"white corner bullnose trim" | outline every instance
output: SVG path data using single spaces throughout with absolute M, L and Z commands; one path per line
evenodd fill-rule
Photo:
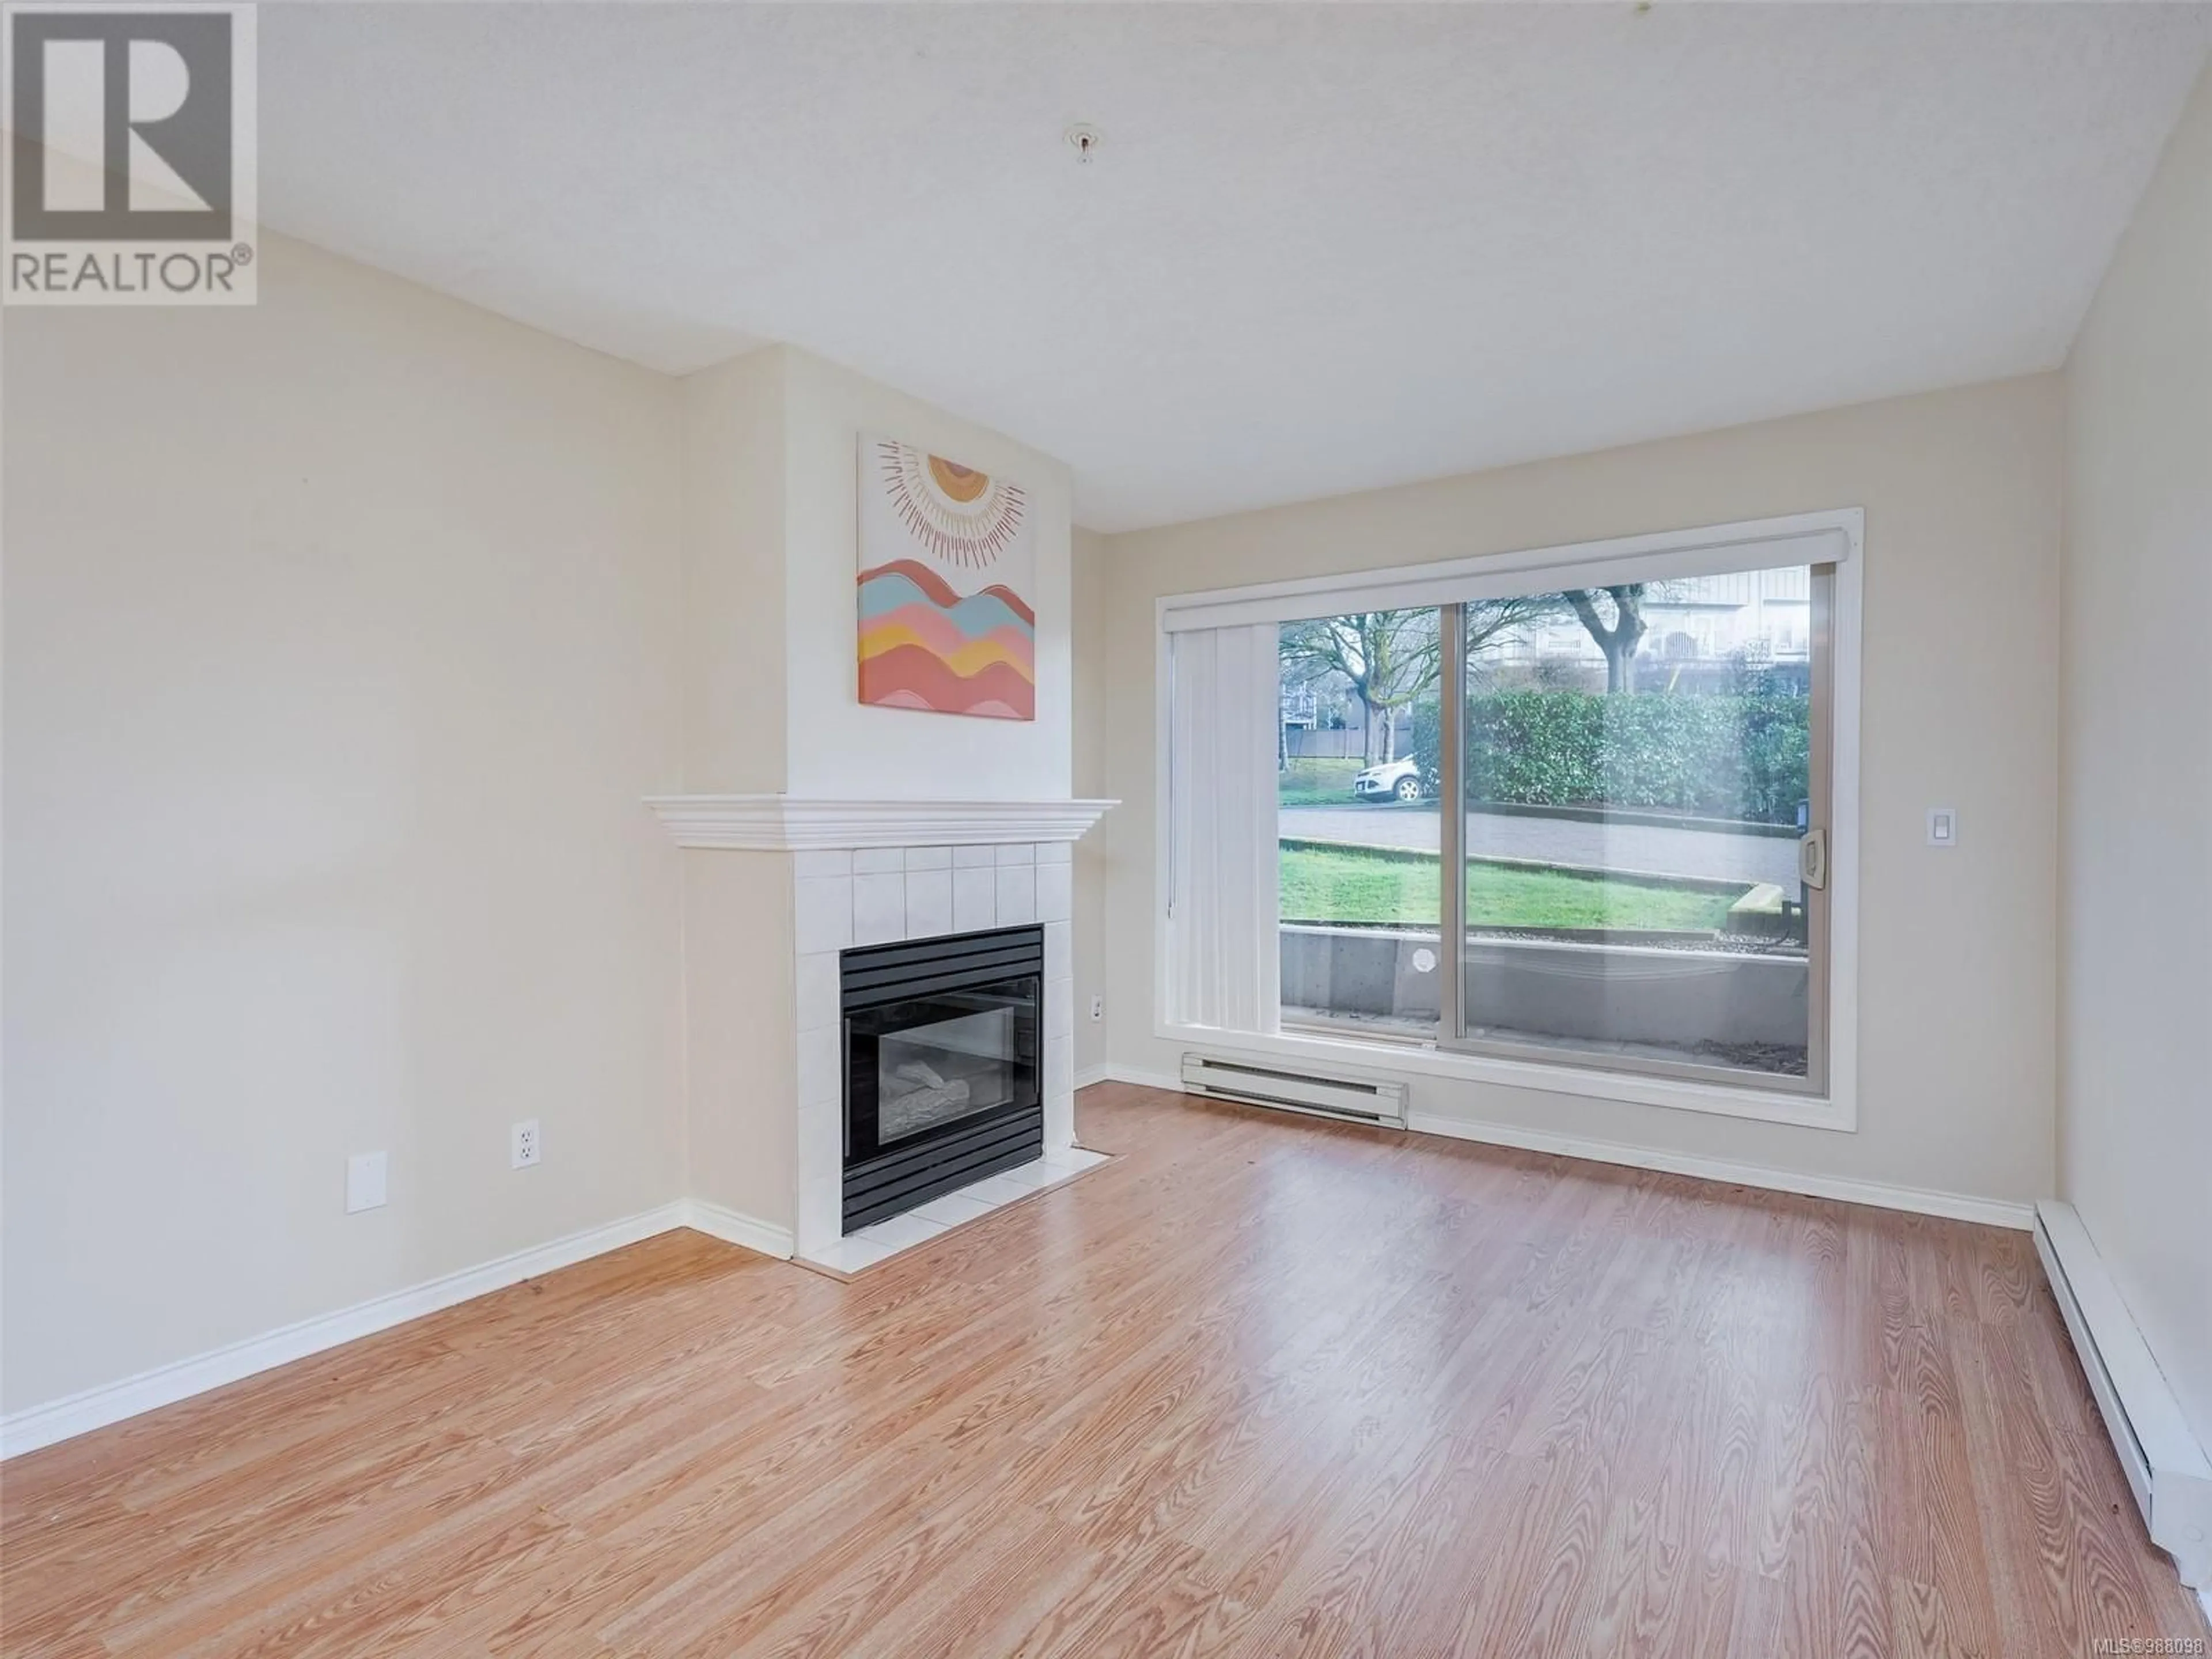
M 832 799 L 773 794 L 649 796 L 646 800 L 681 848 L 766 851 L 1000 843 L 1071 842 L 1082 837 L 1118 800 L 1000 800 Z

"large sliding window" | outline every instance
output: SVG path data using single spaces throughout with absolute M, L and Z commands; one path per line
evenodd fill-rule
M 1454 1041 L 1474 1049 L 1808 1088 L 1822 1084 L 1823 998 L 1813 971 L 1825 947 L 1826 895 L 1817 862 L 1827 822 L 1828 612 L 1833 569 L 1823 563 L 1547 592 L 1448 608 L 1454 645 L 1439 695 L 1450 730 L 1437 757 L 1455 863 L 1466 872 Z
M 1175 744 L 1165 851 L 1181 871 L 1162 938 L 1164 970 L 1186 993 L 1163 1007 L 1164 1035 L 1203 1028 L 1364 1047 L 1380 1060 L 1425 1054 L 1523 1080 L 1553 1073 L 1580 1091 L 1695 1105 L 1683 1092 L 1805 1101 L 1804 1121 L 1848 1121 L 1848 983 L 1838 977 L 1838 883 L 1850 880 L 1851 825 L 1838 811 L 1838 756 L 1854 757 L 1856 617 L 1857 514 L 1829 514 L 1163 602 L 1170 657 L 1212 663 L 1233 636 L 1234 690 L 1205 675 L 1170 675 Z M 1253 702 L 1264 697 L 1273 754 L 1261 757 Z M 1236 872 L 1217 904 L 1204 872 Z M 1191 1016 L 1206 1006 L 1241 1010 L 1226 1022 Z M 1249 660 L 1273 640 L 1272 679 Z M 1268 957 L 1262 970 L 1229 965 L 1237 953 Z M 1273 871 L 1264 891 L 1244 878 L 1255 866 Z M 1226 976 L 1230 994 L 1188 993 Z

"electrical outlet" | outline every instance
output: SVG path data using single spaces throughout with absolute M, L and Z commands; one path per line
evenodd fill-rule
M 511 1128 L 511 1167 L 517 1170 L 535 1166 L 540 1162 L 542 1149 L 539 1122 L 534 1119 L 514 1122 Z
M 1090 1018 L 1095 1023 L 1103 1020 L 1103 1000 L 1102 995 L 1094 995 L 1091 1001 Z
M 383 1151 L 349 1156 L 347 1164 L 346 1193 L 346 1210 L 349 1214 L 382 1206 L 387 1202 L 387 1154 Z

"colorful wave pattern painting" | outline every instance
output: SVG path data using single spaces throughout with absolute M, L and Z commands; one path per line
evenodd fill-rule
M 997 583 L 963 597 L 927 565 L 903 558 L 864 570 L 860 574 L 860 699 L 865 703 L 1021 720 L 1035 719 L 1035 617 L 1031 608 L 1007 586 Z

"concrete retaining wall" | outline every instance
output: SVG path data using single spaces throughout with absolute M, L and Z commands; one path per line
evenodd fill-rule
M 1686 1035 L 1721 1042 L 1802 1045 L 1806 1039 L 1808 971 L 1804 959 L 1767 955 L 1522 939 L 1474 939 L 1464 950 L 1465 983 L 1478 991 L 1486 1024 L 1528 1034 L 1592 1041 L 1677 1042 Z M 1280 929 L 1283 1005 L 1346 1015 L 1436 1017 L 1439 1011 L 1437 933 L 1290 925 Z

